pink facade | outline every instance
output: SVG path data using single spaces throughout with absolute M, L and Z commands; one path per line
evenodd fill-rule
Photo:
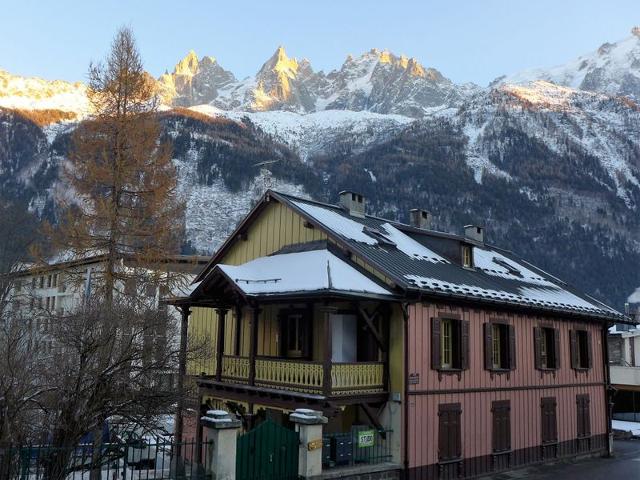
M 503 468 L 541 461 L 544 454 L 541 445 L 541 397 L 555 397 L 557 404 L 557 456 L 602 449 L 606 444 L 607 423 L 602 336 L 602 324 L 581 322 L 569 318 L 547 317 L 450 306 L 441 304 L 417 304 L 409 306 L 408 345 L 408 374 L 412 381 L 408 388 L 408 462 L 412 478 L 433 478 L 453 476 L 471 476 L 492 470 L 492 462 L 500 461 Z M 457 374 L 442 374 L 431 368 L 431 318 L 454 314 L 469 322 L 469 368 Z M 513 371 L 497 374 L 485 369 L 484 355 L 483 324 L 494 319 L 514 325 L 516 366 Z M 454 475 L 438 466 L 438 404 L 459 403 L 461 407 L 461 460 Z M 543 372 L 535 368 L 534 339 L 533 327 L 545 325 L 558 329 L 560 337 L 560 369 Z M 492 438 L 492 401 L 510 399 L 511 449 L 508 460 L 493 457 Z M 571 369 L 569 331 L 577 328 L 591 331 L 592 367 L 584 371 Z M 577 394 L 589 394 L 590 439 L 578 442 L 576 398 Z

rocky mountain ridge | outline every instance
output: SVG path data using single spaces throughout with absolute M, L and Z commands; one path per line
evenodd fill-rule
M 356 188 L 367 195 L 371 213 L 405 221 L 409 208 L 422 207 L 433 211 L 436 229 L 458 232 L 464 223 L 484 223 L 491 241 L 523 254 L 526 258 L 618 307 L 640 284 L 639 206 L 640 202 L 640 107 L 624 83 L 599 84 L 591 90 L 584 84 L 566 86 L 545 76 L 495 81 L 489 88 L 456 84 L 412 59 L 377 50 L 346 59 L 341 67 L 327 74 L 314 71 L 307 60 L 290 59 L 282 47 L 251 77 L 240 81 L 211 57 L 198 58 L 193 51 L 157 81 L 167 105 L 160 114 L 166 137 L 172 141 L 181 190 L 187 201 L 185 251 L 212 253 L 263 190 L 269 187 L 332 202 L 340 188 Z M 16 77 L 0 72 L 0 186 L 4 194 L 25 202 L 43 215 L 55 218 L 54 197 L 61 185 L 57 175 L 76 121 L 88 113 L 83 85 Z M 623 45 L 635 45 L 635 35 L 608 48 L 615 61 L 605 62 L 599 53 L 602 80 L 622 70 L 635 73 L 635 56 L 616 54 Z M 57 109 L 70 113 L 72 117 L 52 114 Z

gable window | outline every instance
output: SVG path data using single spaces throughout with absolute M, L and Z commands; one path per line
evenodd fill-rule
M 560 368 L 559 339 L 559 334 L 558 330 L 550 327 L 534 327 L 534 341 L 535 365 L 538 370 L 554 370 Z
M 469 344 L 469 322 L 464 320 L 453 318 L 432 318 L 432 368 L 438 370 L 462 370 L 468 368 Z
M 280 317 L 280 351 L 282 356 L 289 358 L 308 358 L 311 354 L 309 345 L 311 336 L 310 333 L 310 319 L 307 318 L 305 310 L 288 310 L 290 311 L 281 312 Z
M 440 404 L 438 407 L 439 425 L 438 432 L 438 457 L 439 461 L 447 461 L 459 459 L 462 455 L 461 440 L 461 407 L 459 403 L 453 403 L 451 404 Z
M 473 262 L 472 247 L 469 245 L 465 245 L 463 244 L 461 248 L 462 263 L 463 267 L 468 268 L 473 268 Z
M 496 322 L 484 323 L 485 359 L 485 369 L 495 371 L 515 369 L 515 334 L 513 326 L 505 323 Z
M 589 331 L 585 330 L 572 330 L 570 333 L 570 342 L 571 364 L 573 369 L 584 370 L 591 368 L 592 364 L 591 335 Z

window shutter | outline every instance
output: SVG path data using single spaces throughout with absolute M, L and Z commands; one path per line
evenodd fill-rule
M 577 332 L 574 330 L 570 330 L 569 335 L 570 333 L 570 350 L 571 368 L 576 369 L 579 367 L 578 360 Z
M 585 394 L 583 402 L 583 433 L 586 437 L 591 435 L 590 422 L 590 399 L 588 394 Z
M 493 353 L 492 324 L 490 323 L 484 323 L 484 355 L 485 369 L 490 370 L 493 368 L 492 353 Z
M 537 369 L 542 369 L 542 364 L 541 353 L 542 347 L 541 345 L 543 340 L 542 335 L 542 329 L 539 327 L 534 327 L 534 345 L 535 367 Z
M 508 338 L 509 342 L 508 345 L 508 356 L 509 368 L 513 371 L 516 367 L 516 352 L 515 331 L 515 327 L 512 325 L 508 325 L 507 330 L 508 328 Z
M 441 318 L 432 318 L 431 321 L 431 369 L 440 369 L 441 365 L 440 358 L 441 360 L 440 347 L 441 325 Z
M 553 331 L 554 337 L 554 357 L 555 363 L 554 368 L 558 370 L 561 366 L 560 357 L 560 333 L 558 329 L 554 329 Z
M 460 351 L 460 368 L 464 370 L 469 369 L 469 321 L 461 320 L 460 323 L 461 340 Z
M 587 364 L 589 369 L 592 368 L 592 338 L 591 331 L 587 331 Z

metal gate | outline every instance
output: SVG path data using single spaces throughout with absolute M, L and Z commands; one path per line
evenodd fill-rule
M 237 442 L 236 475 L 236 480 L 297 480 L 298 474 L 299 434 L 268 419 L 254 429 L 238 438 Z

